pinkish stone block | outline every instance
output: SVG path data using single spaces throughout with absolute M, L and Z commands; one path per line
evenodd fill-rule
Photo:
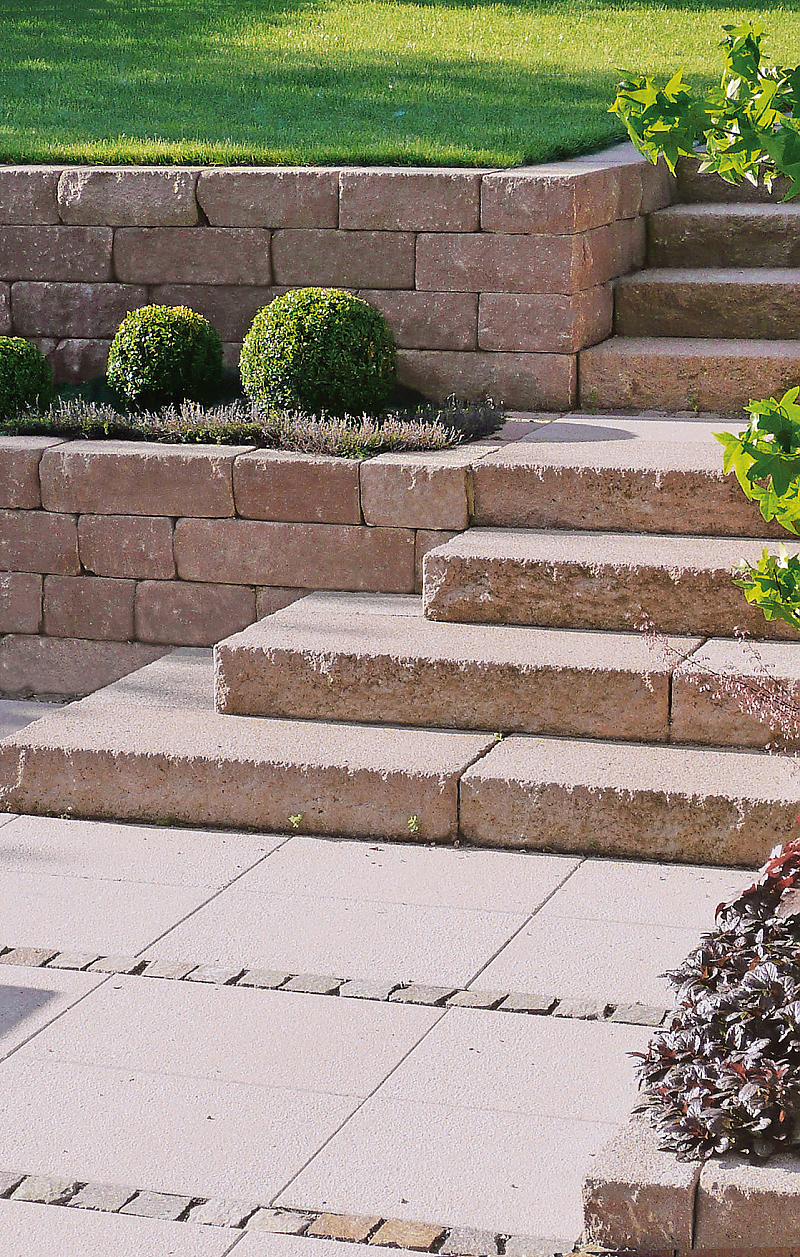
M 5 284 L 0 284 L 0 335 L 10 335 L 12 331 L 11 296 L 11 290 L 9 285 Z
M 282 230 L 274 233 L 272 249 L 275 283 L 296 286 L 316 285 L 349 288 L 414 288 L 414 235 L 407 232 L 291 230 Z
M 46 636 L 83 638 L 97 640 L 127 641 L 133 638 L 133 606 L 135 582 L 128 580 L 107 579 L 88 576 L 72 577 L 48 576 L 44 584 L 44 632 Z
M 468 525 L 471 482 L 470 464 L 475 454 L 467 448 L 423 453 L 409 453 L 385 454 L 364 462 L 361 467 L 361 493 L 363 514 L 366 524 L 399 527 L 462 530 Z
M 59 342 L 49 356 L 55 383 L 70 382 L 81 382 L 105 375 L 111 339 L 66 339 Z
M 325 169 L 280 167 L 268 168 L 205 170 L 201 172 L 197 190 L 198 201 L 212 226 L 315 228 L 336 228 L 338 224 L 338 172 L 335 168 Z
M 481 228 L 487 232 L 549 234 L 576 233 L 611 222 L 618 216 L 623 193 L 623 173 L 613 166 L 600 165 L 592 169 L 578 169 L 565 162 L 484 174 L 481 190 Z M 634 173 L 638 194 L 635 214 L 641 199 L 641 177 Z
M 423 561 L 426 554 L 431 550 L 443 545 L 456 535 L 456 531 L 419 529 L 416 531 L 415 550 L 415 592 L 421 592 L 423 581 Z
M 57 168 L 42 166 L 11 166 L 0 169 L 0 224 L 31 225 L 58 224 L 60 220 L 57 205 L 57 187 L 61 171 Z
M 306 596 L 308 591 L 304 589 L 277 587 L 260 587 L 256 592 L 256 618 L 261 619 L 292 604 L 300 598 Z
M 198 171 L 187 168 L 169 167 L 120 168 L 116 167 L 79 167 L 64 170 L 58 184 L 58 202 L 61 219 L 63 223 L 117 226 L 190 226 L 198 223 L 199 216 L 195 195 Z
M 39 463 L 45 449 L 61 443 L 60 438 L 26 436 L 0 435 L 0 509 L 34 509 L 40 507 L 39 472 Z
M 235 461 L 233 472 L 234 494 L 237 513 L 247 518 L 276 521 L 357 524 L 361 522 L 358 463 L 337 458 L 278 450 L 258 450 L 243 455 Z
M 207 318 L 224 342 L 241 342 L 248 330 L 256 313 L 269 304 L 283 289 L 245 285 L 188 285 L 159 285 L 150 290 L 150 302 L 157 305 L 186 306 Z
M 41 511 L 15 510 L 2 510 L 0 514 L 0 550 L 3 568 L 7 570 L 40 573 L 77 574 L 79 570 L 76 521 L 72 516 Z
M 104 283 L 100 284 L 20 281 L 13 285 L 11 292 L 15 333 L 20 336 L 88 339 L 111 338 L 128 312 L 148 303 L 146 287 Z
M 114 241 L 114 260 L 118 278 L 124 283 L 171 284 L 219 284 L 270 285 L 272 281 L 270 261 L 270 232 L 259 229 L 199 227 L 195 228 L 131 228 L 117 229 Z
M 478 352 L 468 353 L 401 349 L 398 353 L 398 375 L 401 382 L 424 393 L 436 401 L 443 401 L 452 394 L 463 400 L 482 400 L 490 398 L 496 403 L 520 410 L 567 411 L 575 404 L 577 380 L 576 356 L 567 354 Z
M 173 578 L 175 573 L 172 545 L 173 524 L 170 518 L 120 515 L 86 515 L 80 516 L 78 523 L 79 553 L 84 569 L 98 576 L 163 580 Z
M 343 170 L 340 176 L 340 227 L 346 229 L 375 229 L 393 231 L 477 231 L 479 226 L 481 173 L 475 170 L 373 167 Z
M 440 293 L 382 290 L 361 290 L 358 295 L 383 314 L 392 330 L 396 344 L 403 348 L 444 349 L 466 350 L 476 348 L 478 296 L 472 293 Z
M 112 229 L 102 227 L 44 226 L 1 226 L 0 231 L 0 277 L 7 280 L 15 280 L 99 282 L 111 280 Z
M 42 601 L 42 579 L 40 575 L 25 573 L 4 573 L 0 574 L 0 634 L 11 633 L 38 633 L 41 619 Z
M 166 653 L 168 648 L 137 643 L 115 642 L 9 634 L 0 641 L 0 693 L 22 697 L 33 695 L 41 696 L 76 697 L 89 694 L 154 661 Z
M 569 296 L 554 294 L 481 293 L 478 320 L 478 343 L 481 349 L 505 351 L 573 353 L 586 346 L 595 344 L 611 335 L 614 305 L 613 291 L 610 284 L 603 284 Z
M 136 636 L 140 641 L 186 646 L 210 646 L 252 623 L 256 617 L 255 595 L 253 589 L 234 585 L 199 584 L 183 581 L 144 581 L 138 584 L 135 607 Z

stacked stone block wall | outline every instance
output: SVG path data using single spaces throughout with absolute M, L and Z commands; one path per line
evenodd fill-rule
M 307 285 L 338 286 L 358 293 L 385 314 L 397 339 L 401 380 L 437 400 L 453 393 L 472 400 L 489 395 L 510 407 L 566 410 L 576 401 L 577 351 L 605 339 L 612 332 L 612 279 L 643 264 L 646 213 L 671 201 L 671 180 L 624 145 L 601 155 L 545 166 L 504 170 L 445 169 L 0 167 L 0 332 L 34 339 L 49 357 L 58 381 L 87 379 L 104 372 L 110 339 L 127 311 L 148 303 L 187 304 L 207 316 L 222 336 L 228 366 L 235 369 L 242 339 L 256 311 L 285 289 Z

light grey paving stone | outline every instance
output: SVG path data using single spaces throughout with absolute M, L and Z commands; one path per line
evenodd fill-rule
M 0 739 L 24 728 L 30 724 L 57 709 L 58 705 L 34 701 L 10 700 L 0 700 Z
M 10 1194 L 22 1181 L 26 1176 L 22 1173 L 6 1171 L 0 1171 L 0 1197 L 4 1197 Z
M 0 972 L 0 1056 L 6 1055 L 27 1041 L 104 981 L 103 975 L 70 971 L 8 966 Z M 0 1158 L 0 1164 L 19 1164 L 19 1158 Z M 39 1166 L 38 1160 L 28 1163 Z
M 291 1210 L 260 1208 L 250 1218 L 246 1225 L 246 1230 L 252 1230 L 283 1234 L 298 1235 L 304 1232 L 310 1221 L 311 1215 Z
M 285 983 L 282 990 L 308 994 L 327 995 L 332 995 L 336 993 L 342 984 L 342 979 L 312 974 L 301 974 Z
M 347 998 L 363 999 L 381 1001 L 387 1001 L 392 993 L 397 990 L 401 984 L 397 982 L 386 982 L 363 980 L 352 980 L 343 984 L 339 990 L 339 996 Z
M 497 1235 L 491 1231 L 466 1228 L 452 1228 L 444 1242 L 438 1250 L 447 1257 L 495 1257 L 498 1253 Z
M 228 985 L 234 983 L 242 974 L 244 970 L 241 966 L 233 967 L 210 965 L 199 965 L 190 971 L 186 976 L 186 981 L 207 983 L 218 985 Z
M 598 1001 L 574 999 L 565 999 L 558 1002 L 552 1014 L 555 1018 L 566 1018 L 578 1020 L 595 1021 L 604 1019 L 610 1005 Z
M 508 1236 L 505 1243 L 505 1250 L 507 1257 L 554 1257 L 554 1254 L 568 1254 L 572 1252 L 575 1239 L 554 1238 L 535 1236 Z
M 96 1211 L 48 1207 L 43 1205 L 3 1200 L 0 1204 L 0 1250 L 6 1257 L 146 1257 L 225 1257 L 231 1246 L 231 1232 L 193 1226 L 189 1223 L 174 1223 Z
M 46 964 L 59 953 L 54 949 L 27 947 L 15 947 L 0 956 L 0 964 L 34 967 L 40 967 Z
M 241 977 L 237 979 L 236 985 L 242 987 L 251 987 L 270 990 L 279 989 L 293 974 L 274 970 L 258 969 L 246 969 Z
M 665 1008 L 661 1008 L 643 1004 L 619 1004 L 607 1019 L 611 1022 L 635 1025 L 639 1025 L 656 1027 L 661 1025 L 668 1014 L 669 1010 Z
M 550 1013 L 556 1004 L 556 997 L 548 995 L 542 995 L 531 993 L 511 993 L 498 1006 L 501 1011 L 526 1013 L 538 1015 L 546 1015 Z
M 257 1204 L 252 1202 L 221 1200 L 208 1200 L 192 1209 L 188 1219 L 192 1223 L 205 1225 L 235 1228 L 241 1228 L 246 1221 L 257 1209 Z
M 91 964 L 101 958 L 96 952 L 83 953 L 79 952 L 60 952 L 48 963 L 48 967 L 52 968 L 81 971 L 88 969 Z
M 486 1009 L 496 1009 L 507 996 L 507 992 L 498 992 L 474 990 L 457 991 L 445 1001 L 448 1007 L 456 1007 Z
M 168 1221 L 178 1221 L 192 1203 L 193 1198 L 151 1191 L 141 1191 L 118 1212 L 122 1213 Z
M 69 1178 L 37 1176 L 27 1176 L 22 1182 L 12 1193 L 10 1199 L 46 1204 L 59 1204 L 69 1199 L 79 1187 L 79 1183 Z
M 455 988 L 417 984 L 413 984 L 395 991 L 390 997 L 390 1002 L 417 1004 L 436 1006 L 441 1006 L 449 996 L 454 993 Z
M 100 958 L 88 967 L 90 972 L 114 973 L 121 974 L 133 974 L 143 966 L 143 960 L 130 956 L 113 956 Z
M 148 962 L 142 972 L 142 976 L 150 978 L 181 980 L 191 973 L 198 966 L 193 962 L 188 962 L 153 960 Z
M 85 1186 L 68 1202 L 71 1207 L 108 1212 L 117 1212 L 137 1194 L 137 1188 L 112 1185 L 90 1183 Z

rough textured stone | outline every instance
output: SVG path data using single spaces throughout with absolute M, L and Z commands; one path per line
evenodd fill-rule
M 255 1212 L 257 1206 L 251 1202 L 211 1199 L 192 1209 L 188 1221 L 197 1224 L 236 1228 L 242 1227 L 247 1219 Z
M 712 1159 L 703 1165 L 697 1189 L 694 1238 L 694 1247 L 699 1250 L 770 1249 L 778 1243 L 787 1253 L 800 1244 L 800 1220 L 797 1209 L 797 1176 L 800 1166 L 797 1155 L 785 1153 L 772 1157 L 767 1163 L 760 1165 L 734 1154 Z
M 128 641 L 134 637 L 134 601 L 135 585 L 133 581 L 93 577 L 71 577 L 49 576 L 45 579 L 43 605 L 44 631 L 47 636 L 70 638 L 74 637 L 110 641 Z
M 554 996 L 524 993 L 514 993 L 505 997 L 498 1006 L 501 1011 L 539 1015 L 546 1015 L 550 1013 L 557 1002 Z
M 800 338 L 800 285 L 796 269 L 756 268 L 743 270 L 701 268 L 689 269 L 652 268 L 620 280 L 615 289 L 615 332 L 622 336 L 703 337 L 788 340 Z
M 184 580 L 289 586 L 301 588 L 380 589 L 390 592 L 410 592 L 413 588 L 414 536 L 410 530 L 331 525 L 266 522 L 237 519 L 212 523 L 199 519 L 180 519 L 175 528 L 175 552 L 179 576 Z
M 497 1241 L 497 1237 L 493 1232 L 466 1228 L 457 1227 L 450 1230 L 444 1244 L 437 1250 L 449 1257 L 496 1257 L 499 1251 Z
M 7 1171 L 0 1171 L 0 1197 L 5 1198 L 20 1184 L 25 1177 L 25 1174 Z
M 608 1005 L 594 1000 L 564 999 L 559 1001 L 552 1013 L 553 1017 L 580 1020 L 604 1020 Z
M 36 224 L 43 225 L 60 223 L 57 201 L 57 190 L 61 169 L 49 166 L 12 166 L 0 168 L 0 224 Z
M 135 974 L 143 965 L 143 961 L 133 956 L 112 956 L 100 958 L 89 966 L 89 971 L 113 974 Z
M 320 285 L 355 289 L 366 288 L 414 288 L 414 235 L 406 232 L 279 230 L 274 234 L 272 246 L 275 283 L 292 286 Z
M 280 1234 L 298 1235 L 303 1233 L 309 1222 L 310 1214 L 289 1210 L 260 1208 L 248 1221 L 245 1229 L 250 1230 L 265 1231 Z
M 471 490 L 471 464 L 475 454 L 469 450 L 456 449 L 427 453 L 404 453 L 380 455 L 363 463 L 360 470 L 361 502 L 365 522 L 370 525 L 449 530 L 462 530 L 468 526 Z
M 78 551 L 76 522 L 72 516 L 41 511 L 5 511 L 0 511 L 0 537 L 2 541 L 2 565 L 6 570 L 50 574 L 77 574 L 80 570 Z
M 108 642 L 9 634 L 0 641 L 0 693 L 17 697 L 42 696 L 74 697 L 90 693 L 152 662 L 166 653 L 166 648 L 136 643 Z
M 777 205 L 741 204 L 675 205 L 653 214 L 648 221 L 648 259 L 652 266 L 749 268 L 756 257 L 760 267 L 796 267 L 800 261 L 798 238 L 800 211 L 795 203 Z
M 170 980 L 182 980 L 198 966 L 192 962 L 178 962 L 154 960 L 147 963 L 141 975 L 146 977 Z
M 421 592 L 423 580 L 423 563 L 425 555 L 432 549 L 434 549 L 450 540 L 456 533 L 452 531 L 417 529 L 415 540 L 415 592 Z
M 398 377 L 401 383 L 418 390 L 437 402 L 453 395 L 463 400 L 476 401 L 491 400 L 512 409 L 566 411 L 574 405 L 577 386 L 577 361 L 575 355 L 542 353 L 465 352 L 399 349 L 398 354 Z
M 48 967 L 52 968 L 79 971 L 88 970 L 89 966 L 101 958 L 94 952 L 59 952 L 52 961 L 48 962 Z
M 641 203 L 642 183 L 638 166 L 617 167 L 598 162 L 595 168 L 576 168 L 570 161 L 484 174 L 481 190 L 481 227 L 484 232 L 556 234 L 581 232 L 613 221 L 619 214 L 623 197 L 629 202 L 626 207 L 637 213 Z M 623 182 L 632 186 L 623 188 Z
M 643 1025 L 656 1027 L 662 1024 L 667 1013 L 667 1009 L 654 1007 L 642 1004 L 618 1004 L 607 1020 L 616 1023 L 635 1025 Z
M 170 518 L 121 515 L 99 515 L 83 514 L 78 522 L 79 556 L 85 570 L 98 576 L 166 580 L 175 576 L 175 567 L 172 550 L 173 523 Z
M 238 515 L 248 518 L 275 521 L 359 524 L 361 520 L 359 493 L 359 466 L 357 462 L 338 458 L 279 450 L 258 450 L 243 455 L 236 459 L 233 470 L 234 496 Z
M 491 293 L 481 293 L 478 320 L 478 345 L 481 349 L 495 351 L 571 353 L 605 339 L 611 334 L 614 311 L 614 295 L 610 284 L 603 284 L 570 296 L 556 294 L 534 295 Z
M 711 639 L 675 670 L 673 681 L 671 712 L 671 736 L 674 741 L 716 746 L 746 746 L 763 748 L 767 745 L 795 743 L 800 739 L 800 729 L 792 728 L 792 710 L 796 711 L 800 692 L 800 677 L 796 643 L 746 643 Z M 781 730 L 779 718 L 773 725 L 744 710 L 739 696 L 750 696 L 762 709 L 770 706 L 770 697 L 775 698 L 774 711 L 783 715 L 788 726 Z
M 306 1232 L 307 1235 L 337 1240 L 346 1240 L 358 1242 L 366 1241 L 371 1231 L 381 1222 L 380 1216 L 359 1216 L 324 1213 L 314 1220 Z
M 61 219 L 64 223 L 116 226 L 165 227 L 191 226 L 198 223 L 199 217 L 195 195 L 198 171 L 173 166 L 161 168 L 78 167 L 64 170 L 58 182 L 58 202 Z
M 61 443 L 59 438 L 4 435 L 0 436 L 0 509 L 34 509 L 40 506 L 39 477 L 39 462 L 44 451 L 50 447 Z
M 382 1224 L 369 1240 L 369 1244 L 390 1246 L 421 1251 L 430 1251 L 446 1230 L 442 1227 L 428 1224 L 397 1220 L 389 1220 Z
M 256 617 L 255 595 L 252 589 L 240 586 L 206 584 L 183 581 L 142 581 L 137 587 L 135 605 L 136 637 L 139 641 L 188 646 L 209 646 L 252 623 Z
M 283 985 L 281 989 L 301 993 L 323 995 L 332 995 L 337 993 L 342 983 L 341 979 L 326 976 L 311 974 L 302 974 L 292 978 Z
M 307 594 L 307 590 L 301 589 L 268 586 L 256 590 L 256 619 L 260 619 L 277 611 L 284 608 Z
M 496 1009 L 506 997 L 506 992 L 498 992 L 475 990 L 462 990 L 456 992 L 446 1000 L 447 1007 L 463 1007 L 485 1009 Z M 461 1250 L 448 1250 L 452 1252 Z M 470 1252 L 474 1250 L 464 1250 Z
M 11 287 L 15 334 L 27 337 L 44 337 L 90 339 L 111 338 L 127 313 L 147 304 L 147 289 L 141 286 L 106 283 L 72 283 L 20 281 Z
M 40 967 L 46 964 L 58 954 L 55 950 L 43 948 L 17 947 L 6 952 L 0 956 L 0 963 L 25 967 Z
M 89 1183 L 80 1190 L 68 1203 L 72 1207 L 108 1212 L 116 1212 L 129 1202 L 136 1193 L 136 1189 L 128 1187 Z
M 455 988 L 450 987 L 416 984 L 411 984 L 395 991 L 390 996 L 390 1002 L 438 1006 L 442 1006 L 445 1002 L 454 992 Z
M 237 986 L 274 990 L 282 986 L 292 975 L 284 972 L 260 969 L 247 969 L 237 980 Z
M 268 305 L 282 290 L 271 287 L 245 285 L 205 284 L 186 284 L 159 284 L 150 290 L 149 300 L 151 304 L 170 306 L 187 306 L 201 314 L 209 320 L 224 342 L 241 342 L 248 330 L 256 313 Z M 238 351 L 235 359 L 238 366 Z
M 475 232 L 479 228 L 481 172 L 473 170 L 416 168 L 371 167 L 362 169 L 344 169 L 340 175 L 340 227 L 346 229 L 375 229 L 391 231 L 426 231 Z
M 42 613 L 42 577 L 36 574 L 22 573 L 0 573 L 0 633 L 39 633 Z
M 508 1257 L 555 1257 L 566 1256 L 574 1251 L 574 1242 L 570 1239 L 536 1236 L 513 1235 L 507 1237 L 505 1244 L 505 1252 Z M 659 1254 L 649 1253 L 647 1257 L 667 1257 L 667 1254 Z
M 111 280 L 112 229 L 102 227 L 41 226 L 0 226 L 0 279 L 13 280 L 98 282 Z
M 393 991 L 397 989 L 400 983 L 363 980 L 351 980 L 340 986 L 339 997 L 374 1000 L 381 1002 L 388 1000 Z
M 773 183 L 771 191 L 763 183 L 756 187 L 746 181 L 733 185 L 699 172 L 700 160 L 682 157 L 676 164 L 676 199 L 681 203 L 693 204 L 710 202 L 716 205 L 727 203 L 778 203 L 784 198 L 790 187 L 790 181 L 784 177 L 779 178 Z
M 184 446 L 116 441 L 87 441 L 67 443 L 45 451 L 40 466 L 43 504 L 48 511 L 73 511 L 82 513 L 212 517 L 233 515 L 232 463 L 248 447 Z
M 334 168 L 325 169 L 280 167 L 276 168 L 232 168 L 201 171 L 196 197 L 211 226 L 317 228 L 336 228 L 338 224 L 339 172 Z
M 107 339 L 63 339 L 48 356 L 53 372 L 55 383 L 74 382 L 81 382 L 105 375 L 111 341 Z
M 176 1221 L 183 1215 L 192 1203 L 192 1198 L 164 1193 L 148 1191 L 140 1191 L 135 1197 L 118 1211 L 122 1214 Z
M 0 334 L 5 335 L 11 335 L 12 329 L 11 290 L 11 286 L 7 284 L 0 284 Z
M 226 985 L 233 984 L 243 973 L 242 967 L 238 968 L 212 965 L 199 965 L 191 970 L 186 976 L 187 981 L 206 983 L 216 985 Z
M 477 346 L 478 295 L 473 293 L 439 293 L 383 290 L 361 290 L 358 295 L 383 314 L 389 324 L 397 345 L 402 348 L 453 350 L 474 350 Z
M 169 284 L 240 284 L 262 286 L 272 284 L 272 271 L 270 263 L 270 233 L 261 229 L 237 228 L 178 228 L 162 227 L 144 228 L 118 228 L 114 237 L 114 262 L 118 278 L 124 283 Z M 0 233 L 0 273 L 2 273 L 2 237 Z
M 79 1186 L 76 1181 L 65 1178 L 37 1176 L 28 1176 L 22 1182 L 12 1193 L 10 1199 L 21 1201 L 27 1201 L 45 1204 L 62 1204 L 70 1198 Z
M 634 1248 L 641 1252 L 668 1249 L 692 1249 L 694 1197 L 700 1173 L 699 1163 L 678 1162 L 673 1154 L 658 1151 L 658 1136 L 644 1117 L 635 1117 L 594 1160 L 583 1185 L 585 1236 L 588 1241 L 609 1248 Z

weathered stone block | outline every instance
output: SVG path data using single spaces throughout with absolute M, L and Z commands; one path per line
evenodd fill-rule
M 157 168 L 79 167 L 64 170 L 58 182 L 58 202 L 61 219 L 63 223 L 117 226 L 190 226 L 198 223 L 199 216 L 195 195 L 198 171 L 189 168 L 173 167 Z
M 234 514 L 232 466 L 237 456 L 248 451 L 248 447 L 185 446 L 117 441 L 69 442 L 46 451 L 39 466 L 43 502 L 47 511 L 72 511 L 90 514 L 122 514 L 152 516 L 172 516 L 189 515 L 204 517 L 229 516 Z
M 381 1221 L 380 1216 L 367 1216 L 343 1215 L 326 1213 L 319 1216 L 311 1225 L 305 1233 L 309 1236 L 315 1236 L 329 1239 L 362 1242 L 366 1240 L 370 1233 Z
M 614 309 L 613 291 L 610 284 L 596 286 L 570 296 L 555 294 L 534 295 L 495 293 L 481 293 L 478 320 L 478 344 L 481 349 L 500 351 L 573 353 L 588 345 L 595 344 L 611 335 Z
M 484 174 L 481 188 L 481 227 L 484 232 L 553 234 L 576 233 L 612 222 L 618 214 L 622 195 L 622 175 L 616 167 L 600 165 L 593 169 L 576 169 L 571 163 L 563 162 Z M 639 203 L 641 198 L 641 178 L 638 182 Z
M 272 248 L 275 283 L 292 286 L 320 285 L 357 289 L 362 288 L 409 289 L 414 287 L 414 235 L 407 232 L 356 232 L 309 230 L 279 230 L 274 234 Z
M 166 580 L 175 576 L 175 567 L 172 549 L 173 524 L 170 518 L 121 515 L 81 515 L 78 523 L 79 553 L 83 568 L 96 576 Z
M 421 1251 L 430 1251 L 434 1245 L 445 1233 L 445 1228 L 434 1225 L 398 1220 L 390 1220 L 383 1223 L 369 1240 L 370 1244 L 402 1248 Z
M 133 643 L 108 642 L 9 634 L 0 640 L 0 693 L 17 697 L 42 696 L 74 697 L 89 694 L 154 661 L 166 653 L 169 648 Z
M 488 398 L 513 409 L 565 411 L 574 406 L 577 386 L 577 360 L 575 355 L 542 353 L 458 352 L 454 351 L 400 350 L 398 354 L 398 375 L 401 382 L 423 392 L 434 400 L 443 401 L 452 394 L 463 400 L 484 400 Z
M 340 227 L 346 229 L 375 229 L 391 231 L 477 231 L 479 226 L 481 173 L 476 170 L 374 167 L 342 170 L 340 177 Z
M 120 1210 L 120 1214 L 132 1215 L 163 1220 L 177 1221 L 187 1210 L 192 1203 L 192 1197 L 184 1197 L 166 1193 L 147 1191 L 140 1191 L 133 1199 Z
M 47 636 L 115 641 L 128 641 L 133 638 L 133 608 L 135 585 L 133 581 L 84 576 L 76 577 L 48 576 L 44 584 L 44 631 Z
M 417 529 L 415 543 L 415 591 L 419 592 L 422 588 L 423 572 L 423 561 L 426 554 L 431 550 L 446 543 L 456 534 L 452 531 L 446 531 L 423 529 Z
M 99 284 L 21 281 L 12 285 L 11 294 L 15 334 L 26 337 L 42 337 L 92 339 L 113 337 L 127 312 L 148 304 L 146 287 L 106 283 Z
M 10 284 L 0 284 L 0 335 L 10 335 L 12 331 L 11 296 Z
M 381 290 L 361 290 L 358 295 L 383 314 L 390 326 L 397 345 L 404 348 L 467 350 L 476 348 L 478 296 L 472 293 L 439 293 Z
M 112 229 L 99 227 L 44 226 L 1 226 L 0 231 L 0 278 L 14 280 L 99 282 L 111 280 Z
M 176 524 L 175 551 L 179 577 L 186 580 L 243 584 L 272 584 L 310 589 L 381 590 L 385 592 L 412 592 L 414 581 L 414 534 L 409 530 L 315 524 L 264 522 L 238 519 L 213 523 L 198 519 L 181 519 Z
M 61 169 L 47 166 L 11 166 L 0 169 L 0 224 L 36 224 L 43 225 L 60 223 L 57 201 L 57 189 Z
M 42 605 L 42 577 L 37 574 L 0 572 L 0 633 L 38 633 L 41 621 Z
M 365 461 L 361 467 L 361 499 L 365 522 L 370 525 L 413 528 L 461 530 L 468 526 L 471 488 L 470 465 L 475 455 L 466 448 L 425 453 L 409 453 L 387 454 Z
M 225 284 L 270 285 L 272 281 L 270 258 L 270 232 L 260 229 L 200 227 L 196 228 L 143 227 L 118 228 L 114 238 L 114 261 L 118 278 L 124 283 L 173 284 Z M 0 235 L 0 273 L 2 273 L 2 235 Z
M 0 509 L 34 509 L 40 506 L 39 475 L 39 464 L 43 451 L 52 446 L 61 443 L 59 438 L 26 436 L 0 435 Z
M 196 197 L 211 226 L 315 228 L 336 228 L 338 224 L 339 172 L 333 168 L 322 169 L 285 167 L 271 168 L 205 170 L 201 172 Z
M 75 339 L 61 340 L 52 353 L 48 355 L 52 367 L 55 383 L 80 382 L 105 375 L 111 340 Z
M 359 467 L 357 462 L 338 458 L 279 450 L 257 450 L 243 455 L 235 461 L 233 472 L 234 497 L 238 514 L 247 518 L 277 521 L 359 524 L 361 520 L 359 493 Z
M 89 1183 L 80 1190 L 69 1202 L 70 1207 L 109 1212 L 116 1212 L 136 1194 L 136 1188 L 111 1185 Z
M 3 567 L 10 571 L 67 574 L 77 574 L 80 570 L 78 554 L 76 521 L 71 516 L 39 511 L 5 511 L 0 511 L 0 543 L 2 547 Z
M 788 1254 L 800 1244 L 800 1219 L 797 1208 L 797 1179 L 800 1163 L 796 1154 L 783 1153 L 773 1157 L 763 1165 L 733 1154 L 711 1160 L 703 1165 L 697 1190 L 694 1239 L 694 1248 L 698 1250 L 766 1250 L 779 1247 Z
M 136 638 L 141 641 L 166 643 L 185 646 L 209 646 L 251 624 L 256 618 L 255 597 L 253 589 L 234 585 L 197 584 L 184 581 L 143 581 L 137 588 L 135 608 Z
M 206 317 L 226 344 L 237 342 L 234 366 L 238 366 L 240 345 L 251 324 L 256 313 L 269 304 L 282 290 L 274 288 L 249 285 L 183 284 L 179 285 L 159 285 L 150 290 L 150 302 L 157 305 L 176 306 L 187 306 Z

